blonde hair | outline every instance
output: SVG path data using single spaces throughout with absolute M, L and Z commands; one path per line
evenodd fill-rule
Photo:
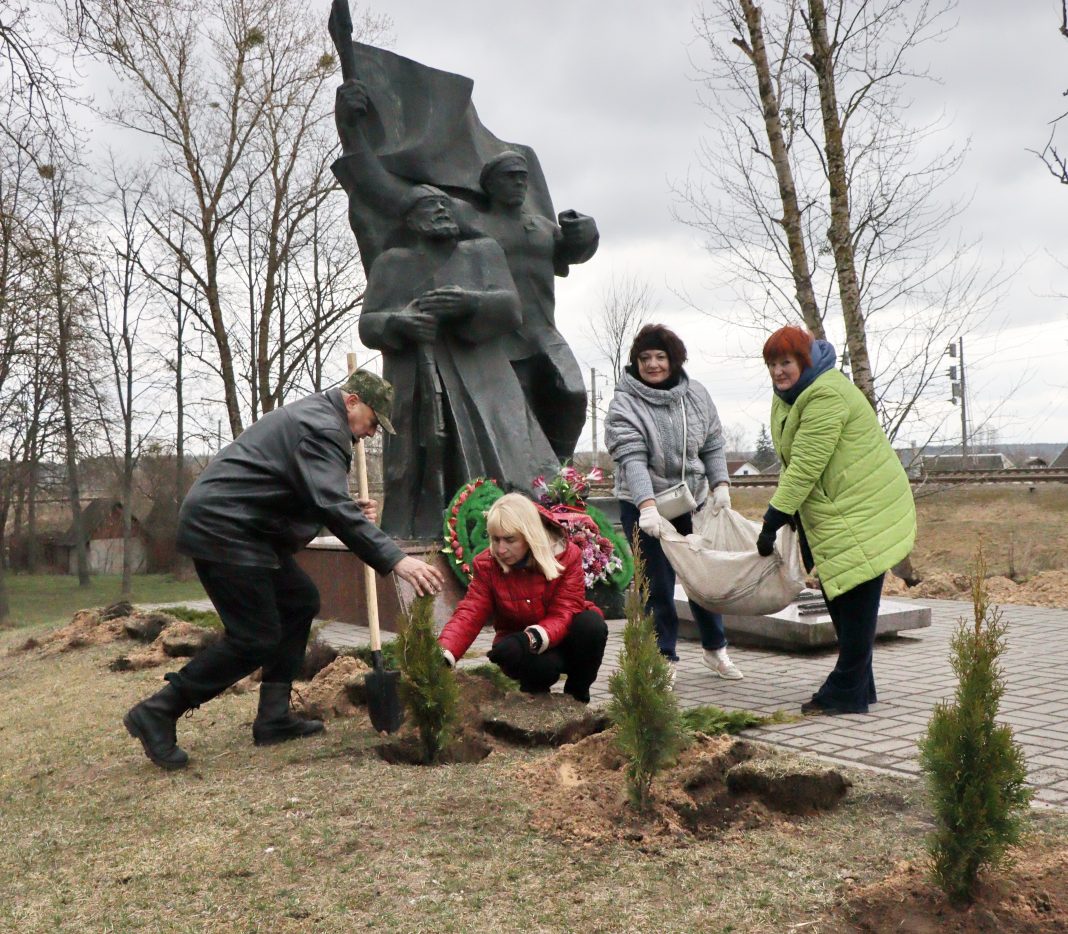
M 487 530 L 490 535 L 520 535 L 526 542 L 532 559 L 547 580 L 554 580 L 562 573 L 563 567 L 555 557 L 553 543 L 533 502 L 522 494 L 510 492 L 494 502 L 487 514 Z M 507 574 L 510 569 L 498 561 L 503 571 Z

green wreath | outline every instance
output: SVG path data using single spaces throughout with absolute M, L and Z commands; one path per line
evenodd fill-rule
M 445 545 L 442 551 L 447 555 L 450 567 L 465 587 L 469 584 L 473 573 L 473 558 L 489 545 L 489 538 L 486 526 L 486 513 L 492 504 L 505 494 L 493 479 L 480 478 L 462 486 L 453 497 L 444 513 L 444 533 Z

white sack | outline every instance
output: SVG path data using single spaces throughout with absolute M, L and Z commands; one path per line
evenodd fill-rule
M 693 535 L 680 535 L 667 520 L 661 518 L 661 544 L 688 598 L 710 611 L 734 615 L 764 615 L 777 612 L 789 605 L 804 588 L 804 578 L 797 533 L 786 524 L 779 530 L 774 551 L 769 557 L 761 557 L 755 549 L 761 525 L 726 507 L 714 515 L 709 507 L 695 514 Z

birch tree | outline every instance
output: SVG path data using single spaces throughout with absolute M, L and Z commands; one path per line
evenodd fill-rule
M 943 37 L 949 4 L 915 0 L 831 0 L 778 0 L 759 6 L 752 0 L 718 0 L 695 24 L 710 59 L 700 72 L 718 135 L 704 142 L 698 156 L 704 173 L 679 188 L 681 218 L 699 229 L 750 313 L 754 337 L 800 318 L 815 335 L 844 336 L 842 365 L 876 408 L 891 439 L 909 419 L 941 421 L 943 350 L 961 331 L 982 321 L 996 301 L 1005 278 L 1001 269 L 984 270 L 976 244 L 960 239 L 955 224 L 963 205 L 943 198 L 941 190 L 962 164 L 964 145 L 940 142 L 948 130 L 940 117 L 910 123 L 914 92 L 930 75 L 913 64 L 919 50 Z

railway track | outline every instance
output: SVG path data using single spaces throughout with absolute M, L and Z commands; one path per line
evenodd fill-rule
M 1068 483 L 1068 468 L 1007 468 L 1009 469 L 933 472 L 921 477 L 911 477 L 910 482 L 914 487 L 971 484 L 975 485 L 1012 483 L 1032 485 L 1043 483 Z M 774 487 L 778 481 L 778 475 L 751 475 L 731 477 L 731 485 L 738 487 Z M 596 485 L 591 494 L 595 496 L 612 496 L 612 485 Z

